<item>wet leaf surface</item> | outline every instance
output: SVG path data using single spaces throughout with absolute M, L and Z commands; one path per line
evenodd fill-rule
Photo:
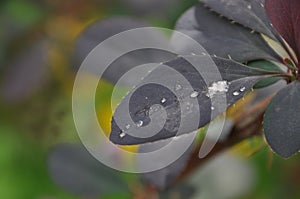
M 151 142 L 172 137 L 182 134 L 191 132 L 205 125 L 217 116 L 225 111 L 226 107 L 230 106 L 243 97 L 253 86 L 257 81 L 265 77 L 268 72 L 253 69 L 233 61 L 221 58 L 215 57 L 211 60 L 209 56 L 189 56 L 179 58 L 159 66 L 146 77 L 143 82 L 127 95 L 116 110 L 112 122 L 112 130 L 110 136 L 110 140 L 114 143 L 125 145 L 130 145 Z M 215 65 L 220 72 L 220 79 L 214 81 L 212 76 L 217 75 L 211 69 Z M 183 76 L 190 84 L 184 84 L 176 83 L 179 79 L 179 74 Z M 228 101 L 223 104 L 219 101 L 221 96 L 225 97 Z M 126 128 L 127 124 L 131 123 L 132 121 L 136 124 L 131 128 Z M 189 61 L 196 63 L 200 73 Z M 176 71 L 175 73 L 169 72 L 170 68 Z M 178 85 L 181 86 L 180 90 L 176 90 Z M 169 86 L 162 86 L 167 82 Z M 125 126 L 119 127 L 120 123 Z M 200 121 L 195 121 L 197 117 Z M 224 110 L 222 105 L 225 105 Z M 129 112 L 129 117 L 124 117 L 127 116 Z M 159 84 L 152 82 L 159 82 Z M 178 131 L 180 126 L 180 133 Z

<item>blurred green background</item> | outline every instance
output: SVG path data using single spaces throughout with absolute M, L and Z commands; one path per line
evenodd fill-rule
M 195 4 L 198 0 L 169 0 L 164 3 L 156 0 L 151 0 L 140 2 L 132 0 L 66 0 L 62 1 L 54 0 L 1 0 L 0 5 L 0 134 L 0 198 L 15 199 L 54 199 L 83 198 L 56 184 L 49 175 L 47 163 L 49 151 L 59 143 L 80 143 L 72 120 L 71 99 L 72 85 L 75 74 L 72 58 L 76 38 L 85 27 L 94 21 L 112 16 L 130 16 L 142 19 L 153 25 L 172 29 L 178 17 L 189 7 Z M 242 193 L 230 195 L 227 198 L 252 198 L 265 199 L 300 198 L 300 156 L 297 155 L 288 160 L 284 160 L 271 153 L 268 147 L 264 146 L 262 150 L 250 157 L 246 156 L 247 164 L 251 165 L 252 174 L 254 181 L 249 188 Z M 108 95 L 112 90 L 112 85 L 108 84 L 99 92 L 101 103 L 105 105 L 111 102 Z M 129 189 L 128 193 L 107 195 L 100 198 L 143 198 L 131 193 L 140 191 Z M 109 127 L 111 112 L 102 109 L 99 119 L 109 133 Z M 223 190 L 215 187 L 203 186 L 207 194 L 202 198 L 214 198 L 209 193 Z M 127 182 L 140 183 L 134 175 L 124 176 L 120 174 Z M 142 185 L 136 185 L 135 189 L 144 189 Z M 250 179 L 242 179 L 236 183 L 246 182 Z M 234 178 L 234 170 L 228 178 Z M 224 185 L 232 182 L 224 180 Z M 192 183 L 197 184 L 197 180 L 191 180 Z M 177 198 L 169 194 L 169 198 Z M 243 151 L 239 147 L 236 151 Z M 252 148 L 248 147 L 246 151 Z

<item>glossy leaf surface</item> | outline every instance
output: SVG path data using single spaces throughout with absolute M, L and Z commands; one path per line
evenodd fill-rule
M 218 103 L 213 106 L 212 101 L 223 95 L 227 100 L 225 106 L 227 107 L 233 104 L 244 96 L 253 86 L 257 81 L 265 77 L 268 73 L 264 71 L 256 70 L 240 64 L 231 60 L 215 57 L 211 59 L 207 56 L 190 56 L 176 59 L 158 67 L 149 74 L 129 95 L 125 97 L 115 112 L 112 122 L 112 130 L 110 136 L 111 141 L 118 144 L 125 145 L 139 144 L 173 137 L 178 134 L 189 133 L 205 125 L 217 116 L 225 111 Z M 213 81 L 212 77 L 217 74 L 210 70 L 215 65 L 218 69 L 222 78 L 217 81 Z M 182 83 L 180 90 L 177 89 L 179 79 L 178 74 L 182 75 L 189 83 L 190 87 Z M 196 63 L 201 72 L 197 71 L 189 61 Z M 210 93 L 218 85 L 222 87 L 220 91 Z M 152 83 L 154 80 L 158 82 L 171 84 L 168 87 L 161 84 Z M 127 125 L 133 121 L 135 124 L 133 128 L 126 128 Z M 154 132 L 157 125 L 162 127 L 158 132 Z M 170 72 L 168 68 L 177 71 L 174 73 Z M 153 112 L 153 107 L 157 107 L 159 105 L 158 109 Z M 130 118 L 126 119 L 125 115 L 129 113 Z M 141 134 L 146 135 L 146 137 L 136 136 Z M 178 131 L 181 123 L 184 126 Z M 119 121 L 125 125 L 120 127 Z M 197 117 L 200 121 L 195 121 Z M 188 62 L 186 58 L 190 59 Z M 149 124 L 151 128 L 147 127 Z

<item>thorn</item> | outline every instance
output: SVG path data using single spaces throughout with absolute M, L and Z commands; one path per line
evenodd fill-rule
M 229 23 L 233 24 L 237 23 L 233 20 Z
M 253 30 L 249 33 L 254 34 L 255 32 L 255 30 Z
M 232 58 L 228 53 L 228 57 L 231 61 L 232 59 Z

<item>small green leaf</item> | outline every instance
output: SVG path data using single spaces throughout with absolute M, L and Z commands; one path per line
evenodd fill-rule
M 300 82 L 296 81 L 290 84 L 277 93 L 270 103 L 265 114 L 264 124 L 264 128 L 266 139 L 269 144 L 274 151 L 282 157 L 287 158 L 294 154 L 298 152 L 300 148 L 300 110 Z
M 281 73 L 283 72 L 278 65 L 275 64 L 269 61 L 265 60 L 256 60 L 258 61 L 253 61 L 248 63 L 248 66 L 254 68 L 263 70 L 272 72 L 276 72 Z
M 264 79 L 263 79 L 259 81 L 255 84 L 253 88 L 255 89 L 259 89 L 262 88 L 267 87 L 274 84 L 279 81 L 283 79 L 283 77 L 269 77 Z

